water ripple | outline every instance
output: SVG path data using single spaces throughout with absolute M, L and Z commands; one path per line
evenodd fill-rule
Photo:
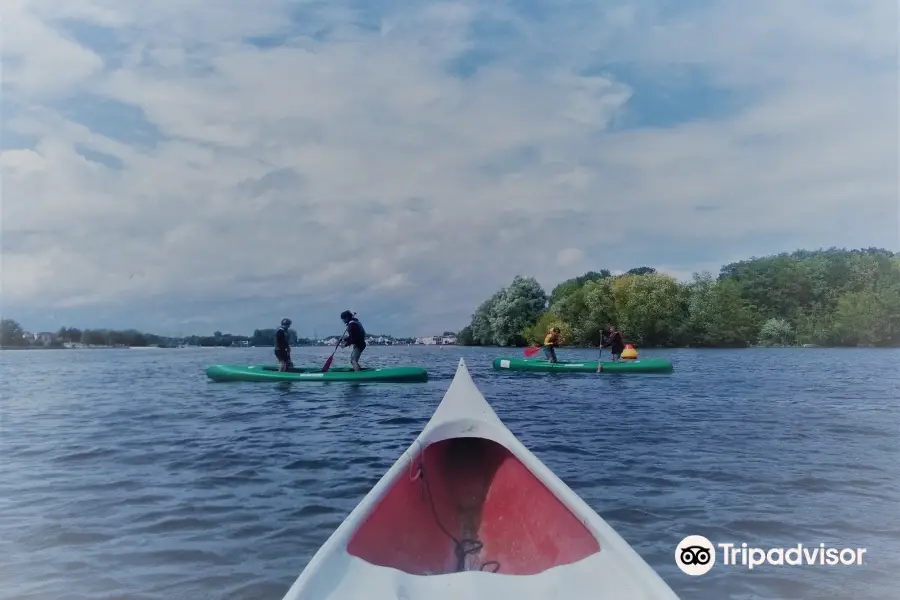
M 554 376 L 492 372 L 492 349 L 372 348 L 365 355 L 383 364 L 425 364 L 431 381 L 417 385 L 215 384 L 203 378 L 202 368 L 214 362 L 258 363 L 270 359 L 268 349 L 239 350 L 4 352 L 0 364 L 0 455 L 0 599 L 21 600 L 280 599 L 311 556 L 420 431 L 441 399 L 462 354 L 475 380 L 510 429 L 611 524 L 685 598 L 759 600 L 813 598 L 884 600 L 896 597 L 897 583 L 900 422 L 900 352 L 868 350 L 668 351 L 677 368 L 672 376 Z M 869 548 L 862 567 L 718 568 L 701 578 L 686 577 L 673 563 L 674 546 L 685 536 L 698 532 L 716 541 L 774 546 L 827 544 Z M 298 351 L 299 361 L 320 365 L 330 352 L 312 349 Z

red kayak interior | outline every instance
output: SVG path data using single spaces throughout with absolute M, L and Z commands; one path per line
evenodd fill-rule
M 373 564 L 397 569 L 411 574 L 428 575 L 474 570 L 520 575 L 535 574 L 556 566 L 572 563 L 599 551 L 598 541 L 572 512 L 506 448 L 495 442 L 481 438 L 454 438 L 429 445 L 399 477 L 352 537 L 347 547 L 349 553 Z

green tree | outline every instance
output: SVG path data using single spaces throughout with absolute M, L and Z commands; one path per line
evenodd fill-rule
M 848 292 L 838 299 L 834 320 L 835 333 L 843 345 L 871 345 L 882 346 L 896 344 L 900 339 L 900 293 L 891 288 L 879 292 L 871 291 Z
M 827 346 L 836 342 L 835 330 L 833 321 L 834 317 L 833 313 L 820 304 L 816 304 L 800 313 L 794 320 L 796 339 L 798 344 L 806 345 Z
M 613 286 L 616 279 L 612 278 L 599 281 L 588 282 L 582 289 L 585 311 L 580 317 L 572 317 L 574 324 L 574 334 L 580 344 L 588 346 L 599 346 L 604 340 L 605 333 L 611 325 L 617 325 L 619 321 L 618 306 L 614 294 Z
M 473 315 L 471 325 L 473 337 L 476 345 L 491 345 L 495 344 L 493 331 L 492 316 L 494 306 L 500 299 L 504 290 L 500 290 L 479 306 Z
M 754 306 L 741 295 L 741 289 L 739 284 L 729 281 L 719 281 L 715 287 L 715 312 L 711 320 L 710 327 L 711 339 L 716 346 L 735 347 L 747 346 L 756 338 L 760 325 L 761 318 Z
M 145 347 L 149 344 L 146 337 L 143 333 L 133 329 L 122 331 L 107 331 L 107 343 L 114 346 Z
M 679 325 L 684 319 L 683 309 L 677 281 L 669 276 L 653 273 L 642 275 L 626 275 L 615 279 L 610 286 L 616 310 L 617 325 L 624 333 L 629 342 L 642 346 L 671 345 L 677 342 Z
M 460 330 L 457 334 L 457 341 L 458 345 L 465 346 L 472 346 L 476 345 L 471 324 L 467 325 Z
M 551 306 L 564 297 L 583 287 L 588 283 L 612 277 L 610 270 L 603 269 L 600 271 L 590 271 L 580 276 L 569 279 L 557 285 L 551 292 L 548 301 Z
M 686 322 L 680 337 L 690 345 L 705 346 L 741 347 L 749 344 L 756 337 L 758 317 L 752 307 L 741 295 L 741 287 L 739 283 L 728 279 L 715 281 L 709 273 L 694 274 L 692 283 L 686 287 Z
M 495 344 L 503 346 L 512 345 L 520 345 L 524 343 L 523 332 L 537 321 L 545 309 L 547 302 L 547 296 L 540 284 L 532 277 L 527 277 L 516 276 L 508 287 L 504 290 L 491 307 L 490 316 L 491 328 Z
M 763 319 L 780 316 L 792 317 L 812 301 L 813 286 L 809 276 L 809 272 L 796 257 L 785 254 L 777 256 L 744 261 L 723 267 L 720 279 L 728 279 L 740 286 L 740 294 L 759 311 Z
M 551 327 L 558 327 L 560 331 L 561 344 L 571 344 L 575 339 L 572 327 L 552 311 L 548 311 L 541 316 L 534 325 L 527 327 L 523 336 L 527 344 L 542 344 L 547 333 Z
M 687 313 L 681 337 L 690 345 L 705 346 L 716 345 L 713 336 L 713 324 L 716 314 L 718 299 L 716 291 L 716 282 L 708 271 L 701 273 L 693 273 L 693 282 L 683 288 L 683 293 L 686 297 Z
M 797 343 L 823 345 L 900 345 L 900 255 L 876 248 L 853 250 L 830 248 L 826 250 L 803 250 L 736 262 L 723 266 L 716 279 L 709 273 L 697 274 L 689 284 L 680 284 L 646 267 L 631 269 L 625 275 L 613 277 L 606 271 L 593 271 L 558 284 L 550 295 L 548 309 L 530 311 L 529 317 L 512 322 L 509 316 L 521 313 L 507 307 L 506 289 L 498 292 L 477 309 L 471 322 L 472 343 L 507 344 L 523 341 L 538 342 L 551 324 L 566 328 L 569 344 L 597 345 L 607 325 L 615 324 L 624 330 L 627 340 L 640 345 L 744 346 L 751 344 Z
M 62 327 L 56 334 L 57 339 L 63 342 L 72 343 L 76 343 L 81 342 L 81 336 L 82 332 L 76 328 Z
M 0 346 L 7 347 L 23 347 L 29 344 L 24 337 L 25 332 L 19 323 L 12 319 L 2 319 L 0 322 Z
M 82 331 L 82 343 L 89 345 L 107 345 L 107 340 L 103 332 L 99 330 L 86 329 Z
M 791 344 L 794 338 L 794 332 L 789 322 L 782 318 L 771 318 L 764 322 L 760 330 L 759 337 L 759 344 L 765 346 L 783 346 Z

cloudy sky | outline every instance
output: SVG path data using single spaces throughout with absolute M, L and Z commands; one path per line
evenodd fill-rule
M 4 0 L 2 11 L 2 312 L 32 330 L 54 330 L 63 325 L 129 327 L 162 333 L 253 332 L 291 315 L 300 334 L 339 332 L 341 309 L 356 310 L 369 331 L 413 335 L 461 328 L 477 304 L 518 273 L 535 276 L 546 288 L 589 269 L 653 266 L 681 278 L 737 259 L 806 247 L 898 247 L 898 135 L 897 8 L 894 0 L 691 0 L 412 2 L 381 0 L 288 2 L 280 0 Z

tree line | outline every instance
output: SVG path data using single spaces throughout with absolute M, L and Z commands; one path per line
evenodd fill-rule
M 517 275 L 508 286 L 499 290 L 475 309 L 470 323 L 457 334 L 459 345 L 518 346 L 541 342 L 549 327 L 559 326 L 564 343 L 576 346 L 598 346 L 610 324 L 618 326 L 628 343 L 648 347 L 734 347 L 788 345 L 844 346 L 900 346 L 900 254 L 877 248 L 847 250 L 832 248 L 812 251 L 804 250 L 739 261 L 723 266 L 717 277 L 708 272 L 694 274 L 691 282 L 680 282 L 647 266 L 617 276 L 606 270 L 592 271 L 560 283 L 548 294 L 534 278 Z
M 73 327 L 62 327 L 56 332 L 50 334 L 49 338 L 29 336 L 17 321 L 10 319 L 3 319 L 0 323 L 0 347 L 62 347 L 66 344 L 82 344 L 90 346 L 127 347 L 146 347 L 150 346 L 175 347 L 182 345 L 213 347 L 225 347 L 238 345 L 257 346 L 274 346 L 276 329 L 256 329 L 252 336 L 236 335 L 216 331 L 212 336 L 202 336 L 170 337 L 141 332 L 133 329 L 123 330 L 101 329 L 81 329 Z M 288 333 L 289 342 L 293 346 L 314 345 L 314 340 L 299 337 L 291 328 Z
M 0 347 L 14 348 L 41 347 L 61 348 L 68 344 L 83 344 L 89 346 L 118 347 L 145 347 L 154 346 L 169 348 L 181 346 L 224 347 L 236 346 L 273 347 L 277 329 L 256 329 L 251 336 L 239 335 L 217 331 L 209 336 L 194 335 L 179 337 L 164 336 L 143 332 L 133 329 L 123 330 L 101 329 L 81 329 L 73 327 L 63 327 L 47 336 L 35 338 L 33 334 L 28 334 L 18 322 L 12 319 L 1 319 L 0 324 Z M 288 329 L 288 339 L 290 346 L 316 346 L 316 340 L 298 336 L 294 329 Z M 412 343 L 414 338 L 394 338 L 390 336 L 383 336 L 392 341 Z M 451 332 L 445 332 L 445 335 L 456 335 Z M 334 334 L 335 339 L 341 334 Z

